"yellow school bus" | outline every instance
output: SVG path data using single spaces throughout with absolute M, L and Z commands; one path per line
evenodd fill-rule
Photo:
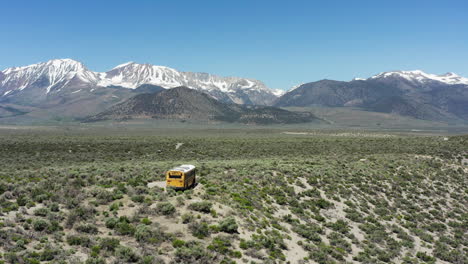
M 196 182 L 196 169 L 194 165 L 181 165 L 171 169 L 171 170 L 167 171 L 166 176 L 166 187 L 170 187 L 178 190 L 182 190 L 190 188 L 194 186 Z

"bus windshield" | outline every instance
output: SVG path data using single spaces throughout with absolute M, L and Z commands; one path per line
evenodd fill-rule
M 170 173 L 169 178 L 174 179 L 180 179 L 183 177 L 180 175 L 171 175 Z

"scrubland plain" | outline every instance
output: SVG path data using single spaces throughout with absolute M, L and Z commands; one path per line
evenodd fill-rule
M 69 131 L 62 129 L 1 129 L 0 139 L 0 263 L 467 263 L 468 136 L 423 136 L 402 134 L 343 131 L 283 131 L 275 129 L 184 130 L 180 129 L 119 130 L 95 128 Z M 163 190 L 164 172 L 173 166 L 188 163 L 198 166 L 198 186 L 186 191 Z

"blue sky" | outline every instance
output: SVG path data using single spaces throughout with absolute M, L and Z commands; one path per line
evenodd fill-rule
M 263 1 L 259 0 L 241 1 L 168 1 L 66 1 L 6 1 L 0 0 L 1 11 L 0 22 L 0 68 L 25 65 L 56 58 L 72 58 L 80 61 L 93 71 L 106 71 L 118 64 L 129 61 L 169 66 L 182 71 L 208 72 L 225 76 L 238 76 L 262 80 L 271 88 L 287 89 L 296 84 L 324 79 L 349 80 L 355 77 L 367 77 L 380 72 L 399 69 L 406 70 L 418 69 L 437 74 L 452 72 L 468 77 L 468 1 L 410 1 L 348 1 Z

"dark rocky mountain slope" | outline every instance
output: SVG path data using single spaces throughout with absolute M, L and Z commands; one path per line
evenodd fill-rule
M 382 73 L 367 79 L 354 80 L 349 82 L 340 81 L 324 80 L 304 84 L 286 93 L 275 102 L 274 106 L 281 107 L 303 107 L 312 106 L 345 107 L 351 106 L 370 111 L 392 113 L 421 119 L 442 121 L 455 120 L 461 120 L 468 121 L 468 79 L 453 74 L 439 75 L 433 75 L 418 71 L 404 72 L 403 71 Z
M 151 94 L 140 94 L 121 103 L 116 105 L 105 111 L 96 115 L 87 118 L 86 121 L 119 120 L 141 118 L 195 120 L 235 122 L 253 124 L 274 124 L 301 123 L 319 120 L 309 113 L 301 113 L 293 112 L 273 107 L 261 106 L 249 106 L 223 103 L 215 99 L 204 93 L 185 87 L 178 87 Z

